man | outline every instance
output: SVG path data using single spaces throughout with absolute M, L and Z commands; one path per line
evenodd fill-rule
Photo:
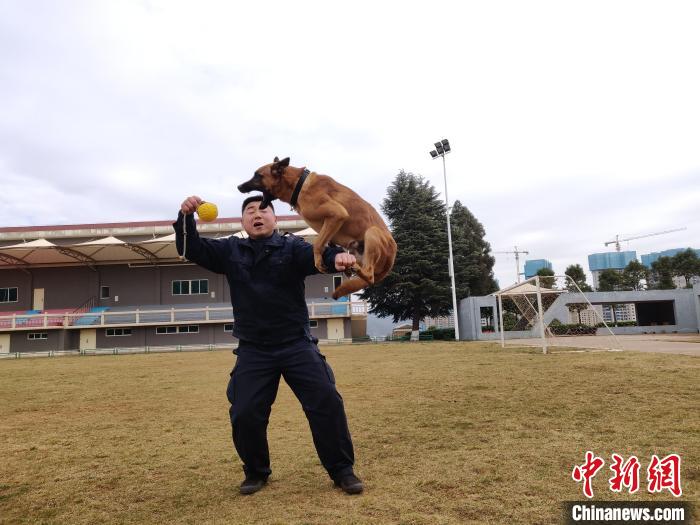
M 363 483 L 353 473 L 354 453 L 341 396 L 336 389 L 333 373 L 310 333 L 308 313 L 304 293 L 304 277 L 316 273 L 312 246 L 299 237 L 279 235 L 276 231 L 276 218 L 272 204 L 261 210 L 262 196 L 248 197 L 242 205 L 242 225 L 250 238 L 242 240 L 234 236 L 218 240 L 199 237 L 193 215 L 202 200 L 194 195 L 184 200 L 175 224 L 177 252 L 183 253 L 183 223 L 186 219 L 186 258 L 213 272 L 227 275 L 235 322 L 232 334 L 239 339 L 237 359 L 227 388 L 234 445 L 243 463 L 245 478 L 240 487 L 241 494 L 253 494 L 264 486 L 271 472 L 266 430 L 281 375 L 301 402 L 310 425 L 315 446 L 321 462 L 335 484 L 349 494 L 357 494 L 363 491 Z M 323 259 L 326 266 L 341 272 L 355 263 L 355 257 L 336 248 L 326 248 Z

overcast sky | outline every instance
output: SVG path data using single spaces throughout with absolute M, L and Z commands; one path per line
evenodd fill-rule
M 69 1 L 0 0 L 0 226 L 172 219 L 184 197 L 193 193 L 218 204 L 221 216 L 238 216 L 243 196 L 234 188 L 276 155 L 291 157 L 291 163 L 333 176 L 378 207 L 399 169 L 423 175 L 444 195 L 442 164 L 428 155 L 434 141 L 448 137 L 454 150 L 447 158 L 448 198 L 464 203 L 484 225 L 493 250 L 528 249 L 530 258 L 550 258 L 557 273 L 573 262 L 587 267 L 587 254 L 608 250 L 602 244 L 617 234 L 635 235 L 683 227 L 685 231 L 626 243 L 624 247 L 642 253 L 686 246 L 700 247 L 700 4 L 696 2 L 593 1 L 393 2 Z M 495 274 L 503 286 L 515 281 L 514 258 L 498 254 Z M 289 213 L 288 206 L 280 203 L 277 214 Z

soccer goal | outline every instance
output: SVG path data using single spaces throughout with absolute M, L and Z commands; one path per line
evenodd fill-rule
M 622 350 L 620 342 L 608 325 L 607 312 L 604 305 L 593 305 L 588 297 L 568 275 L 558 276 L 536 276 L 506 288 L 495 293 L 498 300 L 498 310 L 501 345 L 541 346 L 544 354 L 552 347 L 589 348 L 611 350 Z

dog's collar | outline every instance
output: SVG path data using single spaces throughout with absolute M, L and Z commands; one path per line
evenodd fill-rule
M 291 198 L 290 203 L 291 207 L 296 209 L 298 196 L 305 181 L 310 172 L 308 169 L 304 168 L 302 173 L 296 185 Z

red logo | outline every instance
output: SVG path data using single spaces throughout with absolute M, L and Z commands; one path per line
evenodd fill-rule
M 668 489 L 671 494 L 676 497 L 680 497 L 682 494 L 680 479 L 680 471 L 681 459 L 679 455 L 675 454 L 671 454 L 660 460 L 656 455 L 652 455 L 651 462 L 647 470 L 648 480 L 648 491 L 652 493 Z
M 647 471 L 647 490 L 651 493 L 659 493 L 667 489 L 674 497 L 680 497 L 682 493 L 680 474 L 681 460 L 679 454 L 670 454 L 661 459 L 656 455 L 652 455 Z M 612 452 L 612 462 L 609 469 L 614 473 L 608 480 L 609 488 L 612 492 L 620 493 L 626 488 L 629 494 L 635 494 L 640 488 L 640 474 L 641 465 L 637 457 L 633 455 L 626 460 L 618 454 Z M 597 457 L 593 452 L 587 451 L 585 455 L 585 462 L 580 465 L 575 465 L 572 472 L 572 479 L 578 483 L 583 482 L 583 494 L 588 498 L 593 498 L 592 480 L 606 462 L 601 457 Z
M 586 451 L 586 460 L 584 464 L 575 466 L 572 473 L 572 478 L 577 482 L 584 481 L 583 492 L 588 498 L 593 498 L 592 483 L 592 479 L 605 463 L 603 459 L 595 456 L 592 451 Z
M 631 456 L 627 461 L 623 463 L 623 458 L 617 454 L 612 453 L 613 463 L 609 468 L 615 473 L 609 480 L 610 490 L 614 492 L 621 492 L 623 487 L 627 487 L 629 493 L 634 493 L 638 491 L 639 487 L 639 476 L 640 464 L 636 456 Z

